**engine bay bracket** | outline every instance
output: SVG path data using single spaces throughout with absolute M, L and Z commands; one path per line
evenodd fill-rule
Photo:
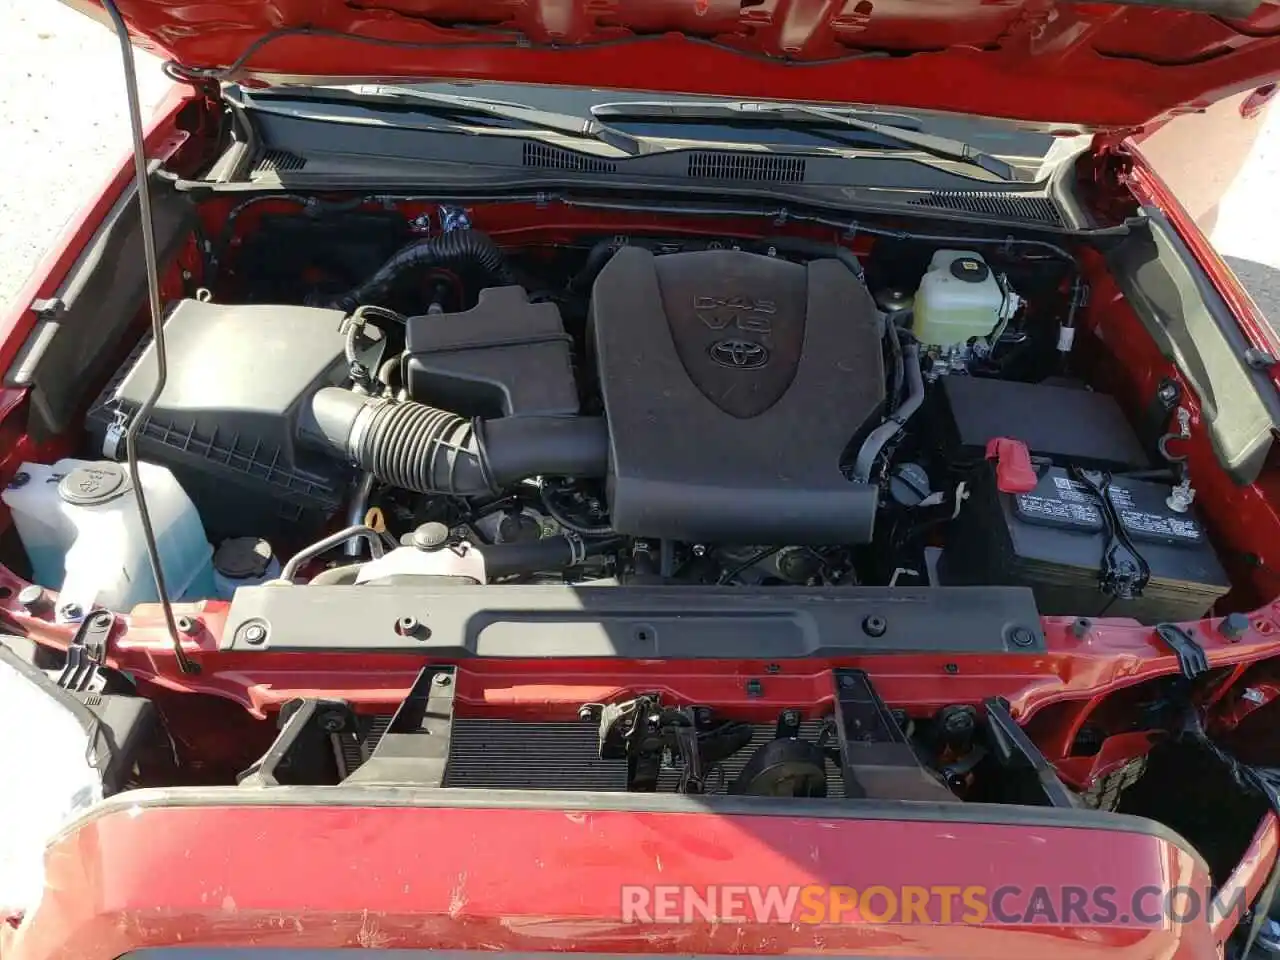
M 429 666 L 420 671 L 409 694 L 398 708 L 386 732 L 378 742 L 370 758 L 343 782 L 349 783 L 393 783 L 429 787 L 443 786 L 450 752 L 455 688 L 453 666 Z
M 673 659 L 789 659 L 874 652 L 901 653 L 941 652 L 1041 655 L 1047 648 L 1032 591 L 1021 587 L 848 588 L 839 590 L 797 587 L 579 587 L 554 585 L 344 586 L 247 587 L 237 590 L 220 640 L 221 651 L 409 652 L 434 657 Z M 423 628 L 410 634 L 396 626 L 408 616 Z M 249 627 L 264 627 L 268 638 L 252 640 Z

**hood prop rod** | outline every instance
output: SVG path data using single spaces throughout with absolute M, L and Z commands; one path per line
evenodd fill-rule
M 156 382 L 150 394 L 134 413 L 126 433 L 126 458 L 148 556 L 167 630 L 179 668 L 186 674 L 198 674 L 201 667 L 183 650 L 181 637 L 168 593 L 152 522 L 139 472 L 137 438 L 143 424 L 147 421 L 165 386 L 167 378 L 167 362 L 160 290 L 159 270 L 150 197 L 145 140 L 132 46 L 127 27 L 114 0 L 100 0 L 111 20 L 120 45 L 132 135 L 132 144 L 142 232 L 144 258 L 147 275 L 151 321 L 157 366 Z

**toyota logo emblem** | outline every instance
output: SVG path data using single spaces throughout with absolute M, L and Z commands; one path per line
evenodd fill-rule
M 765 366 L 769 359 L 769 351 L 762 345 L 752 341 L 740 339 L 726 339 L 714 343 L 710 348 L 709 352 L 711 359 L 721 366 L 737 369 L 757 369 Z

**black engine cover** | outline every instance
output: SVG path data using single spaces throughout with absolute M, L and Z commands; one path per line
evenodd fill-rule
M 590 310 L 598 368 L 611 437 L 609 501 L 614 529 L 624 534 L 726 543 L 834 544 L 870 541 L 877 497 L 874 487 L 849 483 L 839 467 L 851 440 L 878 414 L 886 396 L 881 321 L 865 285 L 839 260 L 818 260 L 805 265 L 744 252 L 716 250 L 657 256 L 640 248 L 619 249 L 595 282 Z

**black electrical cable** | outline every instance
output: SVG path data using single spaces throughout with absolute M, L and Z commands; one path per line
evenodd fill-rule
M 1151 578 L 1151 570 L 1147 561 L 1137 549 L 1116 512 L 1108 494 L 1112 479 L 1110 474 L 1103 473 L 1099 481 L 1094 481 L 1087 472 L 1073 465 L 1070 471 L 1072 478 L 1083 485 L 1095 497 L 1104 525 L 1107 539 L 1101 560 L 1100 581 L 1103 590 L 1113 596 L 1127 599 L 1141 596 Z M 1125 573 L 1121 568 L 1117 558 L 1122 549 L 1133 558 L 1137 576 L 1133 576 Z
M 348 319 L 344 343 L 344 352 L 352 380 L 368 390 L 372 388 L 374 379 L 373 372 L 367 369 L 359 358 L 359 339 L 367 323 L 371 320 L 388 320 L 402 327 L 407 326 L 407 319 L 402 315 L 384 307 L 370 304 L 358 307 Z
M 717 585 L 727 585 L 737 576 L 746 570 L 780 551 L 782 546 L 774 546 L 757 552 L 741 563 L 725 572 L 718 578 Z
M 1252 766 L 1239 760 L 1216 743 L 1208 736 L 1197 710 L 1189 707 L 1184 714 L 1180 734 L 1197 742 L 1226 767 L 1233 780 L 1243 788 L 1259 794 L 1271 812 L 1280 817 L 1280 769 Z M 1264 923 L 1268 918 L 1280 892 L 1280 858 L 1273 863 L 1265 882 L 1246 916 L 1249 922 L 1244 942 L 1237 956 L 1246 959 L 1250 954 Z
M 138 434 L 150 416 L 167 382 L 167 360 L 164 333 L 164 321 L 159 285 L 159 268 L 154 236 L 147 167 L 145 139 L 131 42 L 128 30 L 114 0 L 101 0 L 110 17 L 120 45 L 125 78 L 142 233 L 144 260 L 147 272 L 149 303 L 156 362 L 156 377 L 152 391 L 135 412 L 126 432 L 126 457 L 146 549 L 165 623 L 180 671 L 187 674 L 200 673 L 199 665 L 186 654 L 169 597 L 154 530 L 139 471 Z
M 502 251 L 489 236 L 469 227 L 430 237 L 420 238 L 402 247 L 383 263 L 374 274 L 332 301 L 330 305 L 350 311 L 362 304 L 374 304 L 384 299 L 402 278 L 414 272 L 449 266 L 462 266 L 482 272 L 491 284 L 503 286 L 515 283 L 516 279 Z
M 567 206 L 619 211 L 698 216 L 767 218 L 778 224 L 790 222 L 814 224 L 838 229 L 850 236 L 864 234 L 906 241 L 942 244 L 986 245 L 1004 247 L 1027 247 L 1041 250 L 1065 261 L 1079 276 L 1080 268 L 1077 259 L 1065 248 L 1049 241 L 1011 236 L 1003 237 L 929 234 L 907 230 L 868 225 L 854 219 L 838 219 L 820 214 L 813 214 L 786 208 L 760 208 L 690 204 L 675 202 L 645 202 L 580 199 L 560 195 L 551 197 L 543 197 L 544 201 L 555 200 Z
M 542 505 L 548 514 L 562 527 L 584 537 L 609 537 L 616 534 L 611 525 L 603 524 L 594 526 L 580 523 L 571 519 L 559 508 L 555 505 L 549 493 L 545 487 L 540 487 L 539 492 Z

